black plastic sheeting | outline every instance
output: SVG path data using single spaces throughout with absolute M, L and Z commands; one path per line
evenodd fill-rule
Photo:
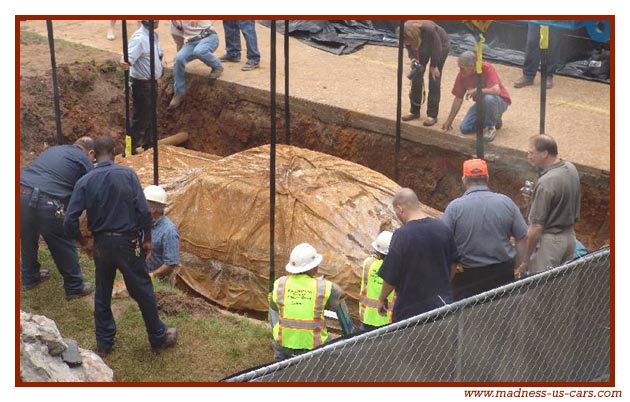
M 357 51 L 367 44 L 397 47 L 395 29 L 400 25 L 398 20 L 289 20 L 289 34 L 310 46 L 338 55 L 350 54 Z M 522 67 L 524 61 L 527 24 L 519 21 L 495 21 L 485 34 L 484 59 L 492 62 Z M 604 76 L 590 76 L 586 74 L 591 54 L 601 48 L 608 49 L 609 45 L 596 42 L 589 39 L 584 28 L 577 31 L 559 30 L 562 36 L 561 44 L 558 48 L 556 74 L 583 79 L 609 83 L 609 78 Z M 449 34 L 451 41 L 451 55 L 457 55 L 468 50 L 474 50 L 474 37 L 466 29 L 460 20 L 439 20 L 435 22 L 443 27 Z M 278 32 L 284 34 L 284 20 L 277 20 Z M 270 27 L 270 20 L 260 21 L 263 26 Z

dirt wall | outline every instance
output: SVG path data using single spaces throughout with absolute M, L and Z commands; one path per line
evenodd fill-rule
M 188 76 L 186 98 L 181 107 L 173 111 L 165 110 L 172 95 L 172 77 L 167 73 L 158 103 L 158 135 L 162 137 L 181 131 L 188 131 L 190 138 L 185 147 L 224 156 L 270 142 L 269 93 L 221 81 L 209 85 L 207 77 Z M 364 165 L 394 179 L 395 147 L 394 131 L 380 126 L 371 131 L 366 124 L 349 125 L 349 121 L 364 123 L 369 117 L 345 116 L 343 111 L 332 111 L 327 107 L 300 100 L 292 100 L 290 130 L 291 144 L 329 154 Z M 122 76 L 112 61 L 92 62 L 59 65 L 59 75 L 64 142 L 68 143 L 82 135 L 110 134 L 116 138 L 121 146 L 124 130 L 124 97 Z M 451 200 L 461 195 L 461 165 L 472 153 L 451 150 L 403 139 L 400 146 L 399 185 L 414 188 L 422 202 L 442 211 Z M 47 146 L 56 142 L 50 71 L 38 76 L 22 76 L 20 83 L 20 164 L 22 168 Z M 576 228 L 579 237 L 590 250 L 610 243 L 610 178 L 608 173 L 582 169 L 582 217 Z M 524 156 L 512 153 L 509 157 L 500 155 L 490 164 L 491 188 L 512 197 L 524 211 L 525 205 L 519 190 L 525 180 L 533 180 L 536 174 L 528 165 Z M 278 98 L 277 141 L 284 142 L 285 134 L 282 98 Z

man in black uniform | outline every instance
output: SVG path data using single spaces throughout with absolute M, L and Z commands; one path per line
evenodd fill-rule
M 94 141 L 89 137 L 82 137 L 72 145 L 54 146 L 46 150 L 25 169 L 20 172 L 20 229 L 21 275 L 22 286 L 26 289 L 32 289 L 50 277 L 48 269 L 42 269 L 38 259 L 38 246 L 40 233 L 46 242 L 57 267 L 63 278 L 66 299 L 69 300 L 90 294 L 93 290 L 92 284 L 84 283 L 79 263 L 75 242 L 64 233 L 63 224 L 64 209 L 70 199 L 75 183 L 84 175 L 93 169 L 94 149 Z
M 64 223 L 65 230 L 72 237 L 79 237 L 79 217 L 83 210 L 87 210 L 88 227 L 94 237 L 94 254 L 96 282 L 94 313 L 97 348 L 97 352 L 102 355 L 108 354 L 112 349 L 116 332 L 116 326 L 111 309 L 111 303 L 113 284 L 117 267 L 122 272 L 127 290 L 141 310 L 152 349 L 158 351 L 175 345 L 177 340 L 177 329 L 166 327 L 159 317 L 152 283 L 146 268 L 145 261 L 151 250 L 151 238 L 152 216 L 137 175 L 129 168 L 114 163 L 114 140 L 108 136 L 101 136 L 95 140 L 96 168 L 77 182 L 68 209 Z

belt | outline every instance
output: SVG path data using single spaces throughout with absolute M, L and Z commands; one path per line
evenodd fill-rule
M 58 197 L 54 197 L 40 191 L 38 195 L 38 198 L 42 198 L 41 199 L 53 201 L 53 200 L 58 201 Z M 20 188 L 20 194 L 29 195 L 33 194 L 33 188 L 28 187 L 21 185 Z
M 146 85 L 157 82 L 157 80 L 155 80 L 147 79 L 147 80 L 131 77 L 132 84 L 133 83 L 142 85 Z
M 99 232 L 95 234 L 98 235 L 102 235 L 110 237 L 134 237 L 138 236 L 138 232 L 134 231 L 130 231 L 132 232 Z

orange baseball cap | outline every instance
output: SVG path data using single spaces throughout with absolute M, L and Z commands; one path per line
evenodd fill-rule
M 464 176 L 473 176 L 471 177 L 480 176 L 488 176 L 488 170 L 487 165 L 485 161 L 481 159 L 472 159 L 466 160 L 463 164 L 463 172 Z

